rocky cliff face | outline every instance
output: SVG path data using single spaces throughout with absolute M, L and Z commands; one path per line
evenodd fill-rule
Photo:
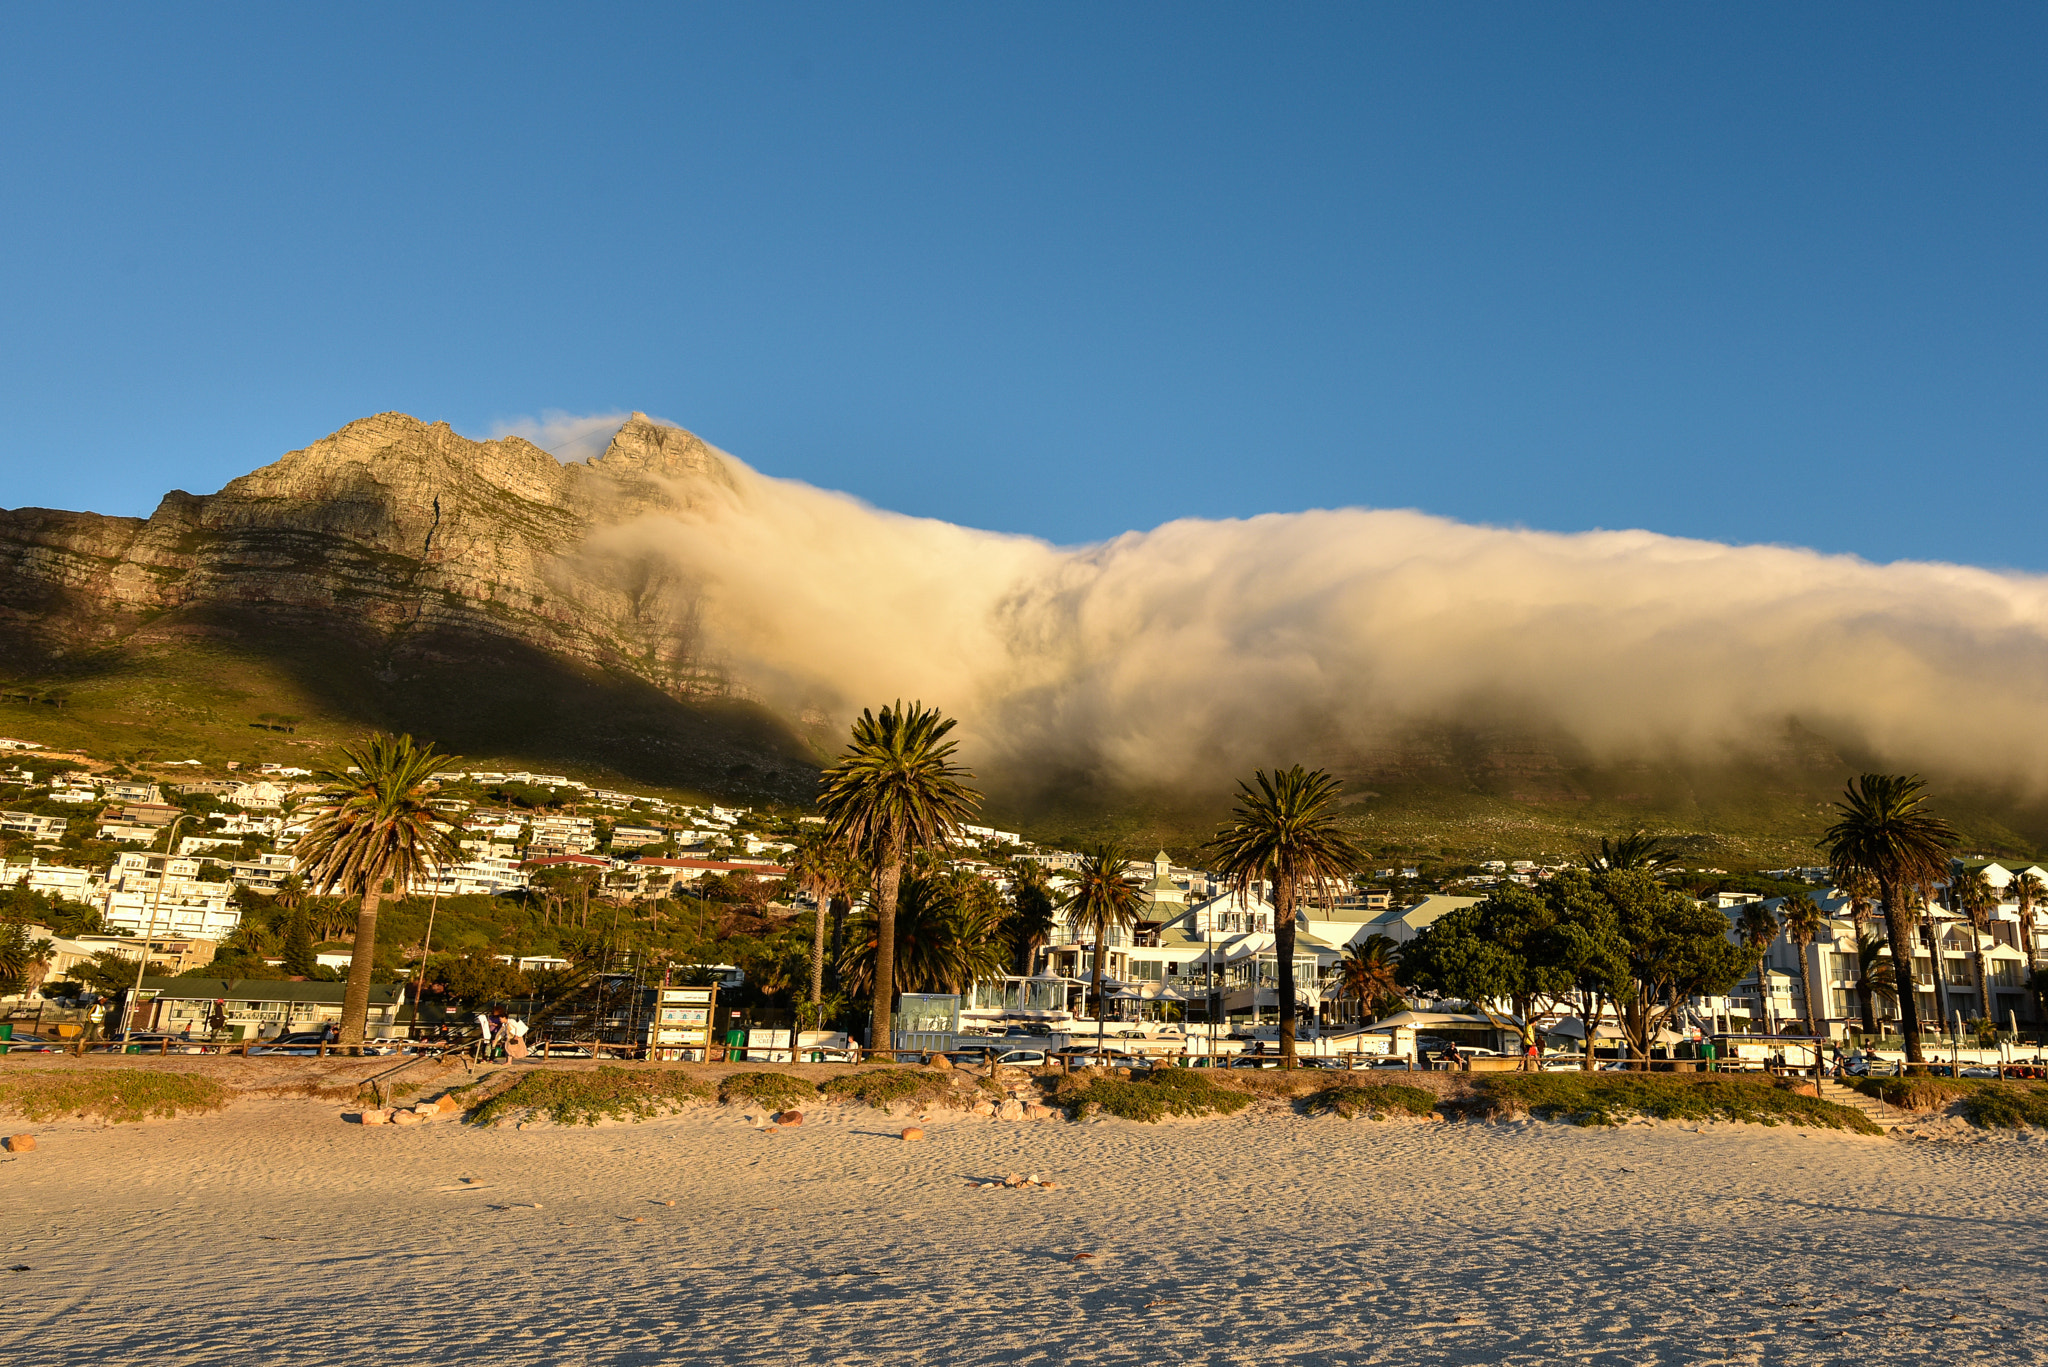
M 731 480 L 721 457 L 695 436 L 634 415 L 596 462 L 566 465 L 521 438 L 476 442 L 398 413 L 366 418 L 204 497 L 173 491 L 147 520 L 29 509 L 0 513 L 0 625 L 19 647 L 51 655 L 129 637 L 234 630 L 229 619 L 258 615 L 282 623 L 343 629 L 394 657 L 453 638 L 513 641 L 635 675 L 681 697 L 725 691 L 728 683 L 696 659 L 691 590 L 654 559 L 625 559 L 590 546 L 593 533 L 646 514 L 676 511 Z
M 631 694 L 634 732 L 662 731 L 660 700 L 694 708 L 692 752 L 717 775 L 736 768 L 779 774 L 778 786 L 806 786 L 801 750 L 757 715 L 734 740 L 723 723 L 706 730 L 700 705 L 745 697 L 745 690 L 703 654 L 694 587 L 662 561 L 604 533 L 644 517 L 676 514 L 733 488 L 726 459 L 692 434 L 633 415 L 596 461 L 566 464 L 521 438 L 479 442 L 397 413 L 362 419 L 207 496 L 171 492 L 147 520 L 35 509 L 0 511 L 0 647 L 16 680 L 118 670 L 124 660 L 200 642 L 294 659 L 296 672 L 348 719 L 460 734 L 494 707 L 505 724 L 463 742 L 502 751 L 540 709 L 580 709 L 583 730 L 602 733 L 609 701 Z M 621 734 L 612 740 L 635 749 L 644 741 Z

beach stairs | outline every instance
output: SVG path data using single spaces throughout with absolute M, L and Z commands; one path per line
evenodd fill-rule
M 1820 1098 L 1858 1111 L 1887 1132 L 1909 1119 L 1905 1113 L 1875 1098 L 1867 1096 L 1834 1079 L 1823 1079 L 1820 1083 Z

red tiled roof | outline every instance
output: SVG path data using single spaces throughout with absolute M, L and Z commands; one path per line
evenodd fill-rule
M 746 871 L 761 875 L 783 876 L 788 872 L 785 867 L 770 863 L 735 862 L 680 858 L 642 857 L 631 862 L 634 867 L 644 866 L 703 871 L 730 872 Z

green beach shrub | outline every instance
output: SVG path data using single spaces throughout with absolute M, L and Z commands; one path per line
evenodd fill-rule
M 1345 1081 L 1328 1084 L 1309 1094 L 1304 1104 L 1309 1114 L 1324 1115 L 1334 1114 L 1348 1120 L 1363 1116 L 1376 1119 L 1384 1115 L 1430 1116 L 1435 1112 L 1438 1100 L 1434 1093 L 1412 1085 L 1391 1083 L 1363 1084 Z
M 530 1110 L 562 1125 L 595 1125 L 600 1118 L 640 1121 L 674 1111 L 688 1104 L 711 1101 L 716 1094 L 712 1085 L 675 1070 L 601 1067 L 593 1071 L 526 1073 L 518 1082 L 485 1100 L 470 1113 L 472 1123 L 488 1127 L 519 1111 Z
M 1048 1103 L 1065 1108 L 1073 1119 L 1099 1113 L 1151 1123 L 1170 1115 L 1189 1117 L 1233 1114 L 1251 1105 L 1255 1099 L 1248 1091 L 1218 1084 L 1205 1072 L 1168 1067 L 1123 1078 L 1107 1071 L 1087 1070 L 1062 1076 L 1049 1094 Z
M 214 1079 L 192 1074 L 123 1068 L 100 1070 L 27 1070 L 0 1078 L 0 1111 L 13 1111 L 34 1122 L 65 1117 L 92 1118 L 117 1123 L 223 1110 L 234 1093 Z
M 725 1104 L 752 1104 L 774 1111 L 794 1109 L 818 1099 L 819 1092 L 816 1085 L 790 1074 L 771 1072 L 750 1072 L 730 1075 L 721 1080 L 718 1090 L 719 1100 Z
M 821 1084 L 819 1090 L 829 1099 L 843 1103 L 857 1102 L 876 1109 L 886 1109 L 894 1104 L 907 1101 L 919 1105 L 929 1105 L 951 1097 L 953 1090 L 949 1075 L 931 1069 L 901 1065 L 834 1077 Z
M 1612 1073 L 1522 1073 L 1485 1075 L 1474 1083 L 1478 1095 L 1517 1104 L 1542 1118 L 1589 1126 L 1615 1125 L 1632 1116 L 1663 1120 L 1727 1120 L 1772 1126 L 1782 1123 L 1879 1135 L 1883 1130 L 1857 1110 L 1801 1094 L 1787 1081 L 1729 1075 L 1691 1075 Z
M 1981 1128 L 2019 1128 L 2030 1126 L 2048 1128 L 2048 1090 L 1988 1082 L 1967 1092 L 1962 1100 L 1961 1113 L 1971 1124 Z

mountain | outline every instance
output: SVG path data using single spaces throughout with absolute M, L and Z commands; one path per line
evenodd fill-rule
M 701 651 L 693 589 L 663 561 L 609 535 L 647 516 L 673 516 L 731 486 L 726 460 L 692 434 L 633 415 L 598 460 L 567 464 L 517 436 L 482 443 L 398 413 L 364 418 L 209 495 L 171 492 L 147 520 L 28 508 L 0 514 L 0 638 L 11 694 L 78 739 L 162 750 L 199 745 L 230 756 L 285 734 L 324 740 L 375 725 L 414 730 L 465 753 L 575 765 L 675 788 L 798 798 L 809 794 L 819 753 L 797 728 L 760 706 Z
M 996 823 L 1071 842 L 1111 835 L 1184 853 L 1228 811 L 1229 776 L 1274 759 L 1326 765 L 1345 777 L 1363 835 L 1390 856 L 1571 854 L 1607 834 L 1642 827 L 1679 836 L 1702 861 L 1747 868 L 1806 863 L 1846 775 L 1907 762 L 1845 740 L 1856 728 L 1784 721 L 1675 749 L 1597 750 L 1555 716 L 1442 701 L 1376 728 L 1345 724 L 1337 709 L 1419 672 L 1377 670 L 1382 653 L 1419 633 L 1415 624 L 1360 634 L 1351 654 L 1300 652 L 1370 608 L 1304 618 L 1298 604 L 1350 599 L 1286 586 L 1363 543 L 1337 515 L 1166 529 L 1075 552 L 892 514 L 753 472 L 687 432 L 633 414 L 597 460 L 565 463 L 517 436 L 479 442 L 397 413 L 360 420 L 209 495 L 169 493 L 147 520 L 35 509 L 0 512 L 0 731 L 134 759 L 297 759 L 373 727 L 408 730 L 478 761 L 709 796 L 807 801 L 849 710 L 915 689 L 964 719 Z M 1932 763 L 1944 809 L 1983 853 L 2026 854 L 2048 845 L 2048 811 L 2038 796 Z M 1231 742 L 1230 756 L 1145 786 L 1155 758 L 1172 761 Z M 1277 607 L 1228 615 L 1211 598 L 1272 584 Z M 1233 685 L 1215 666 L 1258 668 L 1279 659 L 1316 666 Z M 1418 544 L 1459 546 L 1473 531 L 1431 523 Z M 1363 535 L 1410 535 L 1411 522 L 1359 515 Z M 1485 646 L 1545 641 L 1549 628 L 1488 635 Z M 1311 548 L 1294 562 L 1252 535 Z M 1150 738 L 1146 728 L 1184 713 L 1197 721 Z M 1173 649 L 1146 654 L 1136 643 L 1164 629 Z M 1145 757 L 1117 768 L 1099 761 L 1118 747 Z M 1092 629 L 1102 643 L 1094 657 L 1074 645 Z

